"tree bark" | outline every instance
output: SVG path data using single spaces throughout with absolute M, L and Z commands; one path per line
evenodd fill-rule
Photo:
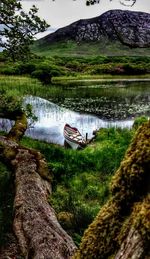
M 143 259 L 150 258 L 149 250 L 150 244 L 150 173 L 150 121 L 141 126 L 138 130 L 130 146 L 125 155 L 125 156 L 113 178 L 111 185 L 111 193 L 110 198 L 107 202 L 101 209 L 97 216 L 85 232 L 81 241 L 80 248 L 74 256 L 73 259 L 106 259 L 110 258 L 117 259 Z
M 144 252 L 144 246 L 142 238 L 138 231 L 131 227 L 131 228 L 127 237 L 122 244 L 120 249 L 115 257 L 115 259 L 140 259 Z
M 14 251 L 18 252 L 20 247 L 21 255 L 28 259 L 32 258 L 35 259 L 67 259 L 71 258 L 75 251 L 76 247 L 72 239 L 62 228 L 57 220 L 55 213 L 53 209 L 48 202 L 48 197 L 51 193 L 51 177 L 45 160 L 41 153 L 32 149 L 24 148 L 17 143 L 22 137 L 27 127 L 27 121 L 25 115 L 23 114 L 17 117 L 15 124 L 9 133 L 7 137 L 1 136 L 0 137 L 1 157 L 9 164 L 15 175 L 15 185 L 16 191 L 14 203 L 14 218 L 13 227 L 14 233 L 17 239 L 17 243 L 13 236 L 10 242 L 13 249 L 13 255 L 17 256 Z M 3 254 L 1 252 L 1 258 L 13 258 L 9 256 L 10 252 L 8 247 L 8 254 L 6 249 Z
M 15 173 L 15 180 L 16 192 L 14 204 L 14 216 L 13 229 L 18 241 L 21 252 L 27 258 L 41 259 L 60 258 L 58 259 L 65 258 L 63 259 L 71 258 L 76 248 L 71 238 L 62 228 L 58 222 L 54 211 L 48 202 L 48 196 L 51 192 L 51 187 L 49 174 L 46 162 L 40 153 L 34 150 L 21 147 L 15 142 L 5 137 L 0 136 L 0 142 L 3 147 L 3 155 L 10 164 Z

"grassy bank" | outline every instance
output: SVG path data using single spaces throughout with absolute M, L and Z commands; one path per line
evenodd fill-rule
M 109 56 L 150 56 L 150 52 L 149 48 L 131 48 L 118 42 L 102 41 L 104 42 L 88 42 L 84 42 L 79 44 L 73 41 L 61 42 L 57 42 L 52 44 L 45 43 L 44 44 L 42 40 L 41 41 L 37 41 L 32 48 L 34 52 L 40 54 L 38 55 L 44 56 L 42 55 L 49 57 L 57 55 L 61 57 L 63 56 L 78 57 L 85 57 L 89 56 L 93 57 L 102 55 Z
M 32 147 L 42 152 L 48 161 L 49 169 L 53 176 L 53 193 L 49 200 L 56 212 L 59 220 L 62 225 L 74 239 L 77 244 L 79 244 L 83 232 L 92 221 L 101 207 L 105 202 L 109 196 L 109 192 L 108 188 L 111 177 L 119 166 L 121 161 L 133 135 L 133 131 L 125 129 L 124 130 L 111 128 L 112 129 L 101 129 L 97 136 L 95 141 L 85 149 L 81 151 L 70 150 L 59 146 L 45 143 L 27 138 L 22 139 L 22 144 L 28 147 Z
M 0 90 L 2 94 L 5 91 L 10 95 L 22 96 L 27 95 L 32 95 L 41 97 L 45 98 L 49 98 L 54 97 L 63 96 L 65 88 L 71 88 L 77 86 L 85 86 L 92 85 L 96 84 L 102 85 L 104 87 L 105 82 L 107 87 L 110 84 L 111 87 L 115 82 L 115 84 L 121 82 L 126 81 L 130 83 L 135 81 L 136 85 L 139 82 L 146 81 L 150 80 L 150 74 L 145 74 L 147 75 L 140 75 L 139 74 L 138 79 L 134 76 L 123 76 L 115 75 L 117 76 L 108 75 L 94 76 L 88 75 L 72 76 L 54 77 L 52 81 L 49 85 L 45 86 L 37 79 L 32 78 L 26 75 L 22 76 L 16 75 L 0 75 Z
M 113 174 L 119 166 L 120 163 L 129 144 L 134 132 L 126 129 L 117 129 L 112 128 L 108 129 L 101 129 L 95 141 L 83 151 L 77 151 L 65 149 L 62 147 L 26 138 L 22 139 L 22 145 L 39 150 L 46 158 L 48 163 L 49 169 L 53 176 L 53 195 L 49 199 L 57 214 L 59 220 L 62 225 L 74 239 L 77 244 L 79 243 L 84 231 L 94 218 L 101 207 L 109 197 L 109 191 L 108 186 Z M 9 101 L 9 96 L 13 96 L 22 97 L 27 94 L 36 95 L 48 99 L 55 95 L 59 95 L 62 97 L 64 91 L 64 87 L 53 87 L 52 85 L 44 86 L 36 79 L 20 76 L 1 76 L 1 84 L 0 88 L 2 93 L 6 92 Z M 1 226 L 3 230 L 2 243 L 4 240 L 4 236 L 7 231 L 9 231 L 12 213 L 12 204 L 14 187 L 8 192 L 7 187 L 10 183 L 10 178 L 5 165 L 0 164 L 0 174 L 1 194 L 7 196 L 6 199 L 2 195 L 1 197 L 2 201 L 8 199 L 8 203 L 7 202 L 0 207 L 1 222 Z M 3 229 L 3 223 L 7 212 L 9 216 L 8 225 Z M 6 204 L 9 205 L 5 209 Z

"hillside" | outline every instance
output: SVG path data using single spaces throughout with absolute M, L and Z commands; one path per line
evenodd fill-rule
M 74 40 L 78 43 L 85 41 L 102 41 L 106 39 L 113 41 L 117 40 L 129 46 L 134 47 L 150 47 L 150 14 L 141 12 L 126 11 L 120 10 L 111 10 L 97 17 L 91 19 L 87 19 L 79 20 L 67 26 L 62 28 L 51 34 L 43 38 L 43 41 L 46 42 L 51 43 L 59 41 Z
M 52 54 L 61 55 L 65 54 L 70 55 L 83 55 L 87 53 L 91 55 L 97 55 L 101 54 L 106 55 L 149 55 L 150 53 L 149 46 L 150 48 L 150 14 L 141 12 L 126 11 L 120 10 L 111 10 L 97 17 L 89 19 L 79 20 L 65 27 L 59 29 L 55 32 L 48 35 L 38 41 L 35 45 L 34 50 L 42 52 L 49 55 L 48 51 L 52 51 Z

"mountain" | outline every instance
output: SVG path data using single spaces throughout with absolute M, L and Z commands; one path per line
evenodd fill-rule
M 85 42 L 101 42 L 106 40 L 113 41 L 118 41 L 122 43 L 131 47 L 150 47 L 150 14 L 142 12 L 129 11 L 119 10 L 111 10 L 95 18 L 79 20 L 65 27 L 59 29 L 55 32 L 48 35 L 39 41 L 47 44 L 61 41 L 65 41 L 72 40 L 78 43 Z

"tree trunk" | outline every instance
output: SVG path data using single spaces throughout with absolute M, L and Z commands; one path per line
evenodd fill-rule
M 138 231 L 133 228 L 131 228 L 127 237 L 122 244 L 120 249 L 115 257 L 115 259 L 140 259 L 142 256 L 144 252 L 144 246 L 143 241 L 141 236 L 138 232 Z
M 1 258 L 10 258 L 10 247 L 12 247 L 14 259 L 21 250 L 21 255 L 28 259 L 32 258 L 37 259 L 67 259 L 71 258 L 75 251 L 76 247 L 72 239 L 62 228 L 58 222 L 54 211 L 48 202 L 48 197 L 51 192 L 51 178 L 50 173 L 48 170 L 47 164 L 43 156 L 37 151 L 20 146 L 17 142 L 21 139 L 27 127 L 27 121 L 25 115 L 21 114 L 16 120 L 15 124 L 9 133 L 7 137 L 1 136 L 0 137 L 1 157 L 9 164 L 15 175 L 15 185 L 16 191 L 14 203 L 14 218 L 13 227 L 14 233 L 17 239 L 17 243 L 14 236 L 11 236 L 8 249 L 4 250 L 0 254 Z
M 107 202 L 101 209 L 97 216 L 84 233 L 79 249 L 73 258 L 76 259 L 106 259 L 110 258 L 117 259 L 146 259 L 150 258 L 149 250 L 150 244 L 150 169 L 150 121 L 141 126 L 138 130 L 130 146 L 125 155 L 125 156 L 113 178 L 111 185 L 111 193 L 110 198 Z

